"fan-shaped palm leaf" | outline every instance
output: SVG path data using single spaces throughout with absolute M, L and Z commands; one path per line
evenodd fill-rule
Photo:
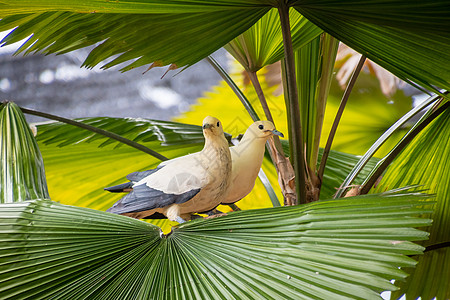
M 155 66 L 171 64 L 178 67 L 192 64 L 205 57 L 251 27 L 272 7 L 277 5 L 276 1 L 236 0 L 231 2 L 219 1 L 140 1 L 100 2 L 95 0 L 83 1 L 51 1 L 30 0 L 4 3 L 0 7 L 0 30 L 17 29 L 3 40 L 8 44 L 32 36 L 21 50 L 55 53 L 65 52 L 102 42 L 89 56 L 84 64 L 91 67 L 108 58 L 116 57 L 107 67 L 129 60 L 138 59 L 123 70 L 155 62 Z M 433 85 L 448 89 L 450 80 L 448 46 L 450 42 L 446 31 L 449 26 L 445 2 L 436 1 L 419 4 L 398 0 L 384 1 L 374 0 L 361 2 L 329 0 L 325 1 L 289 1 L 301 14 L 330 34 L 354 48 L 401 78 L 429 88 Z
M 2 205 L 0 211 L 0 266 L 0 298 L 5 299 L 21 298 L 110 299 L 173 299 L 181 297 L 187 299 L 280 299 L 342 299 L 350 297 L 379 300 L 379 293 L 384 290 L 396 290 L 389 280 L 406 278 L 406 274 L 397 267 L 412 266 L 416 263 L 404 255 L 419 254 L 422 248 L 409 241 L 426 239 L 427 233 L 411 228 L 428 225 L 431 221 L 417 216 L 429 211 L 420 208 L 427 203 L 425 195 L 392 193 L 335 201 L 318 202 L 308 205 L 237 212 L 217 219 L 191 221 L 174 229 L 168 236 L 162 236 L 158 227 L 130 218 L 78 207 L 65 206 L 48 200 Z
M 263 67 L 278 61 L 284 56 L 283 47 L 283 42 L 279 17 L 276 9 L 271 9 L 268 13 L 261 18 L 258 22 L 248 30 L 234 39 L 224 47 L 225 49 L 233 55 L 246 70 L 253 72 L 260 70 Z M 323 31 L 310 22 L 296 11 L 292 9 L 290 12 L 291 32 L 293 37 L 293 45 L 294 49 L 302 47 L 320 34 Z
M 406 81 L 415 83 L 434 90 L 433 85 L 446 89 L 450 89 L 450 53 L 449 49 L 450 41 L 448 30 L 450 24 L 448 16 L 450 12 L 447 3 L 443 1 L 437 1 L 417 3 L 399 0 L 386 1 L 382 0 L 354 1 L 328 0 L 320 1 L 309 0 L 305 1 L 294 1 L 294 7 L 309 20 L 327 32 L 364 55 L 402 79 Z

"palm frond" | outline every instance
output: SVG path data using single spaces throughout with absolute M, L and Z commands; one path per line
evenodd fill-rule
M 302 206 L 274 208 L 239 212 L 215 219 L 191 221 L 176 228 L 167 236 L 161 235 L 158 227 L 126 217 L 84 208 L 67 206 L 46 200 L 2 205 L 0 211 L 0 292 L 1 299 L 19 298 L 122 299 L 153 298 L 162 299 L 186 298 L 231 299 L 307 299 L 311 298 L 338 299 L 352 297 L 378 300 L 380 291 L 397 289 L 388 280 L 404 278 L 408 275 L 397 267 L 414 266 L 416 262 L 404 255 L 420 254 L 423 248 L 410 242 L 427 238 L 427 233 L 412 228 L 431 224 L 429 220 L 417 216 L 430 211 L 422 207 L 429 203 L 427 195 L 390 193 L 335 201 L 324 201 Z
M 450 25 L 448 17 L 450 12 L 446 1 L 438 1 L 415 3 L 400 0 L 347 1 L 334 0 L 318 1 L 292 1 L 296 9 L 309 20 L 330 34 L 391 72 L 406 81 L 436 91 L 435 87 L 449 89 L 450 85 L 450 53 L 447 48 L 450 43 L 448 32 Z
M 304 141 L 306 146 L 305 153 L 306 161 L 312 172 L 315 172 L 316 168 L 321 133 L 326 104 L 327 99 L 333 73 L 334 63 L 337 51 L 338 41 L 327 34 L 322 34 L 303 47 L 295 51 L 296 61 L 297 85 L 299 94 L 300 114 L 302 125 Z
M 0 103 L 0 161 L 1 165 L 0 172 L 0 203 L 9 203 L 41 198 L 49 198 L 43 160 L 38 146 L 31 130 L 22 112 L 18 106 L 12 102 Z
M 448 246 L 442 248 L 434 246 L 441 244 L 445 245 L 450 242 L 450 234 L 448 230 L 450 223 L 450 189 L 449 185 L 450 179 L 450 141 L 449 137 L 450 127 L 450 109 L 447 109 L 414 139 L 393 162 L 388 168 L 375 191 L 380 191 L 410 184 L 422 184 L 431 193 L 435 193 L 437 201 L 434 212 L 431 216 L 434 220 L 433 225 L 430 229 L 430 239 L 422 244 L 430 249 L 423 257 L 419 257 L 419 267 L 406 282 L 398 283 L 403 288 L 395 296 L 400 296 L 405 292 L 408 299 L 415 299 L 419 297 L 423 299 L 431 299 L 435 297 L 439 299 L 445 299 L 450 297 L 450 288 L 448 284 L 450 277 L 450 250 Z
M 276 9 L 272 9 L 265 15 L 248 30 L 234 39 L 225 46 L 225 49 L 233 55 L 246 70 L 254 72 L 258 71 L 263 67 L 278 61 L 284 56 L 283 48 L 283 44 L 279 16 Z M 294 49 L 298 49 L 305 45 L 320 34 L 323 31 L 310 22 L 296 11 L 292 9 L 290 13 L 291 31 Z
M 164 1 L 111 2 L 93 1 L 26 1 L 17 1 L 0 5 L 0 31 L 15 29 L 0 42 L 5 45 L 29 38 L 18 51 L 26 53 L 40 51 L 46 53 L 63 53 L 92 45 L 97 45 L 84 62 L 84 66 L 92 67 L 108 59 L 110 61 L 102 67 L 108 68 L 125 62 L 129 62 L 121 71 L 145 65 L 162 66 L 171 64 L 173 68 L 192 65 L 215 51 L 250 27 L 269 10 L 269 6 L 251 0 L 227 2 L 221 1 Z

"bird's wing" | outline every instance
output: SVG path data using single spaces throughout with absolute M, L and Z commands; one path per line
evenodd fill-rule
M 182 194 L 168 194 L 161 191 L 150 188 L 143 184 L 133 188 L 133 191 L 128 194 L 115 203 L 112 207 L 106 211 L 117 214 L 129 213 L 145 211 L 163 207 L 173 204 L 178 204 L 183 203 L 193 198 L 201 189 L 194 189 Z
M 174 204 L 181 204 L 191 199 L 207 184 L 208 180 L 207 168 L 203 168 L 204 164 L 199 157 L 192 156 L 177 159 L 163 166 L 159 166 L 156 170 L 140 180 L 133 185 L 133 190 L 128 194 L 117 202 L 107 211 L 118 214 L 137 212 L 165 207 Z M 143 172 L 137 172 L 138 174 L 130 176 L 128 179 L 141 177 Z
M 209 165 L 199 153 L 194 153 L 198 155 L 193 154 L 175 159 L 161 167 L 155 172 L 135 183 L 134 188 L 143 184 L 150 188 L 155 189 L 170 194 L 182 194 L 194 189 L 201 189 L 209 182 L 208 173 Z
M 115 193 L 124 192 L 124 190 L 131 189 L 135 183 L 144 178 L 157 171 L 160 167 L 159 165 L 157 168 L 145 171 L 139 172 L 134 172 L 126 176 L 126 177 L 130 182 L 125 183 L 109 187 L 104 188 L 104 190 Z
M 131 189 L 133 185 L 133 182 L 128 182 L 126 183 L 125 183 L 109 187 L 104 188 L 104 190 L 114 193 L 120 193 L 127 189 Z

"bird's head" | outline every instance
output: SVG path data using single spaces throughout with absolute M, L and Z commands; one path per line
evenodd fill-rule
M 257 121 L 252 124 L 247 130 L 244 136 L 246 135 L 250 135 L 254 138 L 264 138 L 266 139 L 274 135 L 280 136 L 281 137 L 285 137 L 282 133 L 275 129 L 275 128 L 274 124 L 270 121 L 265 120 L 263 121 Z
M 218 136 L 224 136 L 224 134 L 222 124 L 217 118 L 209 116 L 207 116 L 203 121 L 202 129 L 205 136 L 211 136 L 209 137 Z

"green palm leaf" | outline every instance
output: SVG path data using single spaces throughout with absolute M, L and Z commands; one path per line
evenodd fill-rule
M 277 9 L 271 9 L 268 13 L 261 18 L 258 22 L 248 30 L 233 40 L 225 46 L 225 49 L 233 55 L 246 70 L 253 72 L 260 70 L 263 67 L 276 62 L 284 57 L 283 42 L 279 17 Z M 322 30 L 310 22 L 296 11 L 291 9 L 290 13 L 291 31 L 293 38 L 293 43 L 294 49 L 300 48 L 305 45 L 320 34 Z
M 404 80 L 435 90 L 434 85 L 439 88 L 450 89 L 450 50 L 449 52 L 450 38 L 448 31 L 450 24 L 448 16 L 450 12 L 446 1 L 427 1 L 418 3 L 409 1 L 395 0 L 386 1 L 382 0 L 354 1 L 328 0 L 320 1 L 309 0 L 305 1 L 293 1 L 296 9 L 309 20 L 324 30 Z
M 430 240 L 426 241 L 423 245 L 430 248 L 423 257 L 419 257 L 419 267 L 407 281 L 400 283 L 402 289 L 394 296 L 400 296 L 405 292 L 408 299 L 415 299 L 420 296 L 424 299 L 431 299 L 435 297 L 439 299 L 446 299 L 450 297 L 450 288 L 448 284 L 450 280 L 450 247 L 434 247 L 450 243 L 450 234 L 448 229 L 450 225 L 450 188 L 449 184 L 450 180 L 450 110 L 448 109 L 435 120 L 411 142 L 387 169 L 376 191 L 380 191 L 414 183 L 420 183 L 432 193 L 436 194 L 437 203 L 432 217 L 434 221 L 430 231 Z
M 9 203 L 41 198 L 49 198 L 43 162 L 41 154 L 32 132 L 24 117 L 23 113 L 17 105 L 11 102 L 0 104 L 0 161 L 1 165 L 0 178 L 0 203 Z
M 339 151 L 355 154 L 364 154 L 377 140 L 381 136 L 397 121 L 412 109 L 412 105 L 413 101 L 411 96 L 406 96 L 404 92 L 399 90 L 392 96 L 388 98 L 383 94 L 379 85 L 370 74 L 364 73 L 360 73 L 351 94 L 349 98 L 340 122 L 333 143 L 332 148 Z M 340 100 L 338 97 L 343 93 L 335 79 L 331 86 L 331 92 L 328 98 L 323 126 L 321 141 L 322 145 L 324 145 L 339 107 Z M 398 130 L 379 148 L 375 154 L 378 157 L 383 156 L 389 152 L 409 129 L 411 124 L 407 123 Z
M 339 42 L 327 34 L 322 34 L 303 47 L 299 49 L 295 52 L 296 60 L 297 85 L 299 96 L 300 118 L 302 122 L 303 138 L 305 145 L 305 152 L 306 162 L 313 173 L 315 173 L 318 159 L 318 153 L 325 109 L 331 83 L 338 44 Z
M 335 201 L 326 201 L 300 206 L 236 212 L 217 219 L 191 221 L 176 228 L 167 236 L 162 236 L 156 226 L 126 217 L 84 208 L 67 206 L 46 200 L 2 205 L 0 211 L 0 298 L 5 299 L 17 298 L 102 299 L 178 299 L 280 299 L 337 299 L 352 298 L 379 299 L 379 293 L 384 290 L 396 290 L 389 280 L 406 278 L 406 274 L 398 266 L 413 266 L 416 262 L 403 255 L 420 254 L 423 248 L 410 242 L 427 238 L 427 233 L 411 228 L 430 225 L 430 220 L 416 217 L 430 211 L 423 209 L 427 195 L 390 193 Z
M 43 51 L 45 53 L 63 53 L 101 42 L 90 54 L 83 65 L 92 67 L 107 59 L 114 59 L 103 66 L 107 68 L 131 60 L 135 60 L 121 70 L 126 70 L 155 62 L 154 67 L 172 64 L 176 67 L 189 66 L 207 56 L 250 27 L 271 8 L 261 5 L 260 1 L 184 1 L 144 1 L 122 2 L 86 1 L 39 1 L 17 1 L 0 5 L 0 31 L 15 29 L 1 42 L 7 45 L 29 37 L 28 41 L 20 48 L 19 52 Z

